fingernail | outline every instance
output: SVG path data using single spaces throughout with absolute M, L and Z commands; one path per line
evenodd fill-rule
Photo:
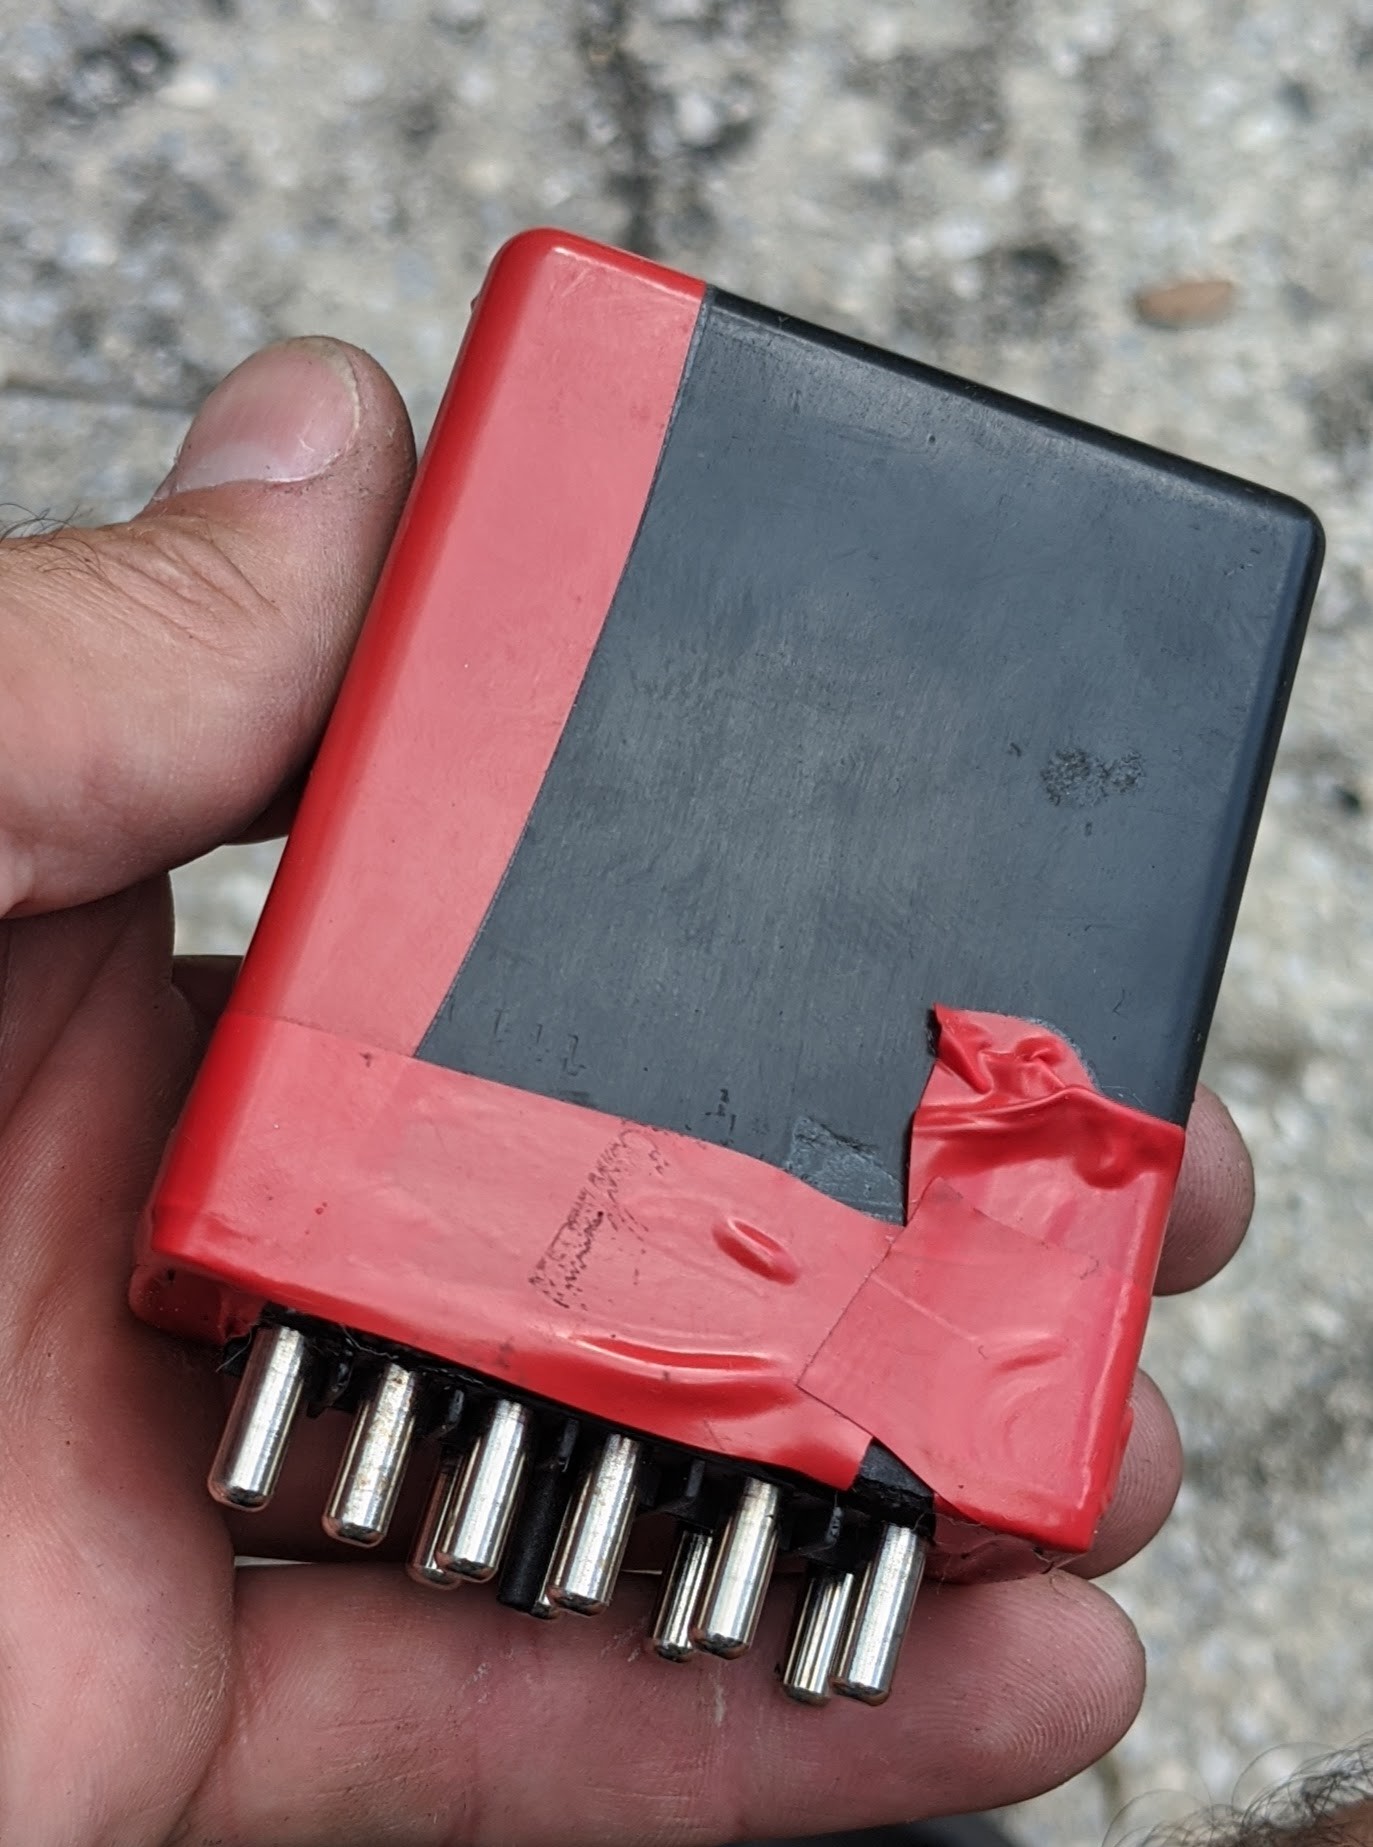
M 217 386 L 199 410 L 169 474 L 152 499 L 239 482 L 300 483 L 320 476 L 347 450 L 358 428 L 359 398 L 354 373 L 344 350 L 331 341 L 306 337 L 270 347 L 248 359 Z

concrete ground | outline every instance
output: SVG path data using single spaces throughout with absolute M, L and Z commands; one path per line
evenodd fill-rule
M 1373 1181 L 1366 1053 L 1373 1027 L 1373 13 L 1369 0 L 854 0 L 128 0 L 0 0 L 0 492 L 6 517 L 100 518 L 134 509 L 163 471 L 192 406 L 228 365 L 284 332 L 326 329 L 368 346 L 393 370 L 422 427 L 432 412 L 484 262 L 507 232 L 546 220 L 633 244 L 736 289 L 1296 493 L 1325 518 L 1330 559 L 1224 993 L 1208 1074 L 1231 1102 L 1256 1152 L 1261 1201 L 1251 1243 L 1224 1281 L 1157 1313 L 1148 1360 L 1175 1402 L 1190 1457 L 1187 1487 L 1167 1535 L 1113 1584 L 1146 1637 L 1152 1681 L 1141 1721 L 1105 1765 L 1013 1818 L 1027 1844 L 1120 1847 L 1150 1822 L 1201 1802 L 1248 1795 L 1302 1757 L 1373 1729 L 1373 1285 L 1366 1214 Z M 236 947 L 249 931 L 272 855 L 260 848 L 189 868 L 179 879 L 188 944 Z

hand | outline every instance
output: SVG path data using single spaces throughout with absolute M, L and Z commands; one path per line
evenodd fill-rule
M 780 1605 L 749 1658 L 668 1670 L 642 1652 L 648 1588 L 627 1579 L 610 1618 L 545 1626 L 521 1621 L 478 1590 L 439 1595 L 413 1586 L 395 1566 L 329 1548 L 317 1518 L 345 1420 L 328 1417 L 302 1431 L 271 1512 L 237 1520 L 210 1502 L 203 1482 L 224 1409 L 214 1354 L 188 1350 L 134 1322 L 125 1305 L 133 1226 L 215 1006 L 216 971 L 173 968 L 165 868 L 245 830 L 292 784 L 321 727 L 407 485 L 413 454 L 396 392 L 363 355 L 325 342 L 295 342 L 252 359 L 211 397 L 152 507 L 125 527 L 12 541 L 0 546 L 0 892 L 3 1010 L 0 1014 L 0 1369 L 7 1411 L 0 1427 L 0 1840 L 33 1847 L 152 1847 L 159 1842 L 373 1847 L 373 1843 L 719 1841 L 999 1805 L 1047 1788 L 1100 1756 L 1130 1723 L 1142 1691 L 1141 1651 L 1124 1615 L 1085 1579 L 1133 1554 L 1166 1517 L 1179 1481 L 1178 1439 L 1163 1400 L 1143 1378 L 1121 1488 L 1083 1573 L 923 1595 L 893 1700 L 877 1711 L 837 1702 L 821 1715 L 789 1705 L 774 1688 Z M 1161 1283 L 1187 1289 L 1214 1272 L 1239 1243 L 1250 1207 L 1250 1172 L 1236 1133 L 1216 1100 L 1199 1098 Z M 290 1570 L 233 1568 L 236 1550 L 314 1561 Z

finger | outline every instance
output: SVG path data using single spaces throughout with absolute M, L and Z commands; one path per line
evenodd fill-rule
M 1200 1086 L 1188 1123 L 1186 1147 L 1155 1286 L 1158 1293 L 1169 1294 L 1196 1288 L 1218 1272 L 1233 1257 L 1245 1235 L 1254 1204 L 1253 1164 L 1226 1106 L 1209 1090 Z
M 1073 1563 L 1071 1569 L 1084 1577 L 1097 1577 L 1122 1565 L 1153 1539 L 1168 1518 L 1181 1485 L 1183 1465 L 1181 1441 L 1169 1407 L 1154 1382 L 1142 1372 L 1137 1375 L 1132 1398 L 1133 1421 L 1116 1489 L 1089 1551 Z
M 0 544 L 0 831 L 0 915 L 67 906 L 115 891 L 249 827 L 299 769 L 319 733 L 368 601 L 410 478 L 414 450 L 404 407 L 384 374 L 360 352 L 331 341 L 303 339 L 268 349 L 241 365 L 205 402 L 162 489 L 137 520 L 96 531 L 69 530 Z
M 4 1203 L 5 1263 L 0 1268 L 0 1305 L 14 1305 L 0 1323 L 8 1336 L 39 1300 L 69 1308 L 108 1285 L 111 1264 L 127 1267 L 130 1223 L 155 1166 L 158 1139 L 164 1135 L 189 1070 L 190 1040 L 180 1010 L 166 1006 L 165 958 L 170 936 L 170 902 L 161 886 L 148 885 L 64 914 L 0 927 L 5 1005 L 0 1047 L 0 1198 Z M 101 1044 L 100 1028 L 120 1032 L 114 1051 Z M 121 1286 L 112 1297 L 115 1315 L 123 1316 Z
M 0 1732 L 6 1737 L 2 1836 L 15 1839 L 162 1840 L 202 1771 L 217 1734 L 228 1630 L 231 1555 L 190 1463 L 213 1439 L 213 1396 L 183 1359 L 183 1349 L 132 1322 L 124 1302 L 134 1227 L 195 1053 L 188 1010 L 168 989 L 171 919 L 166 889 L 156 881 L 87 907 L 4 926 L 4 1031 L 0 1035 L 0 1161 L 4 1262 L 0 1267 L 0 1360 L 7 1410 L 0 1424 L 0 1481 L 4 1481 L 5 1593 L 0 1604 Z
M 226 1738 L 183 1823 L 185 1837 L 284 1847 L 362 1847 L 382 1838 L 571 1847 L 647 1841 L 718 1842 L 864 1825 L 1011 1802 L 1058 1782 L 1103 1754 L 1132 1720 L 1143 1688 L 1139 1644 L 1125 1616 L 1096 1589 L 1064 1576 L 932 1593 L 918 1605 L 896 1694 L 876 1711 L 838 1699 L 820 1713 L 780 1697 L 773 1673 L 788 1614 L 774 1599 L 754 1651 L 732 1664 L 704 1657 L 672 1668 L 645 1651 L 646 1587 L 626 1583 L 611 1616 L 598 1622 L 521 1623 L 482 1592 L 426 1593 L 384 1568 L 240 1572 L 238 1669 Z

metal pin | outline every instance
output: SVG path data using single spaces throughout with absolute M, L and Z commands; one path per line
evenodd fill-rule
M 777 1549 L 782 1491 L 774 1484 L 755 1477 L 745 1479 L 738 1504 L 713 1553 L 711 1571 L 698 1617 L 692 1628 L 692 1641 L 707 1652 L 731 1659 L 745 1652 L 753 1641 Z
M 554 1604 L 548 1596 L 546 1584 L 527 1613 L 540 1620 L 556 1620 L 563 1612 L 561 1606 Z
M 539 1583 L 539 1587 L 528 1609 L 528 1614 L 542 1621 L 557 1620 L 564 1613 L 562 1607 L 550 1598 L 549 1587 L 553 1572 L 561 1558 L 577 1505 L 577 1494 L 566 1494 L 567 1484 L 564 1480 L 563 1489 L 565 1495 L 553 1545 Z
M 883 1529 L 874 1554 L 863 1576 L 834 1677 L 835 1691 L 873 1705 L 882 1703 L 889 1695 L 899 1652 L 923 1573 L 925 1554 L 925 1543 L 912 1529 L 889 1523 Z
M 423 1519 L 415 1540 L 407 1567 L 410 1577 L 416 1581 L 437 1588 L 451 1588 L 459 1582 L 457 1575 L 438 1562 L 437 1539 L 442 1528 L 448 1520 L 460 1486 L 465 1458 L 460 1450 L 448 1450 L 442 1455 Z
M 419 1385 L 416 1374 L 390 1360 L 381 1366 L 369 1395 L 358 1408 L 350 1439 L 323 1517 L 324 1529 L 331 1537 L 361 1546 L 377 1545 L 384 1536 L 393 1513 L 414 1432 Z
M 500 1399 L 494 1402 L 487 1427 L 471 1450 L 448 1519 L 438 1536 L 437 1553 L 440 1566 L 460 1577 L 477 1581 L 487 1581 L 498 1568 L 523 1483 L 529 1449 L 531 1415 L 527 1406 L 512 1400 Z
M 684 1661 L 694 1652 L 691 1629 L 709 1569 L 712 1543 L 712 1534 L 683 1524 L 679 1532 L 673 1559 L 664 1578 L 650 1633 L 654 1647 L 660 1656 L 671 1661 Z
M 551 1599 L 549 1592 L 549 1583 L 554 1566 L 558 1559 L 567 1528 L 575 1503 L 571 1501 L 565 1508 L 557 1543 L 546 1567 L 538 1591 L 529 1607 L 528 1614 L 542 1621 L 557 1620 L 563 1613 L 562 1607 Z
M 580 1614 L 599 1614 L 610 1603 L 636 1509 L 640 1456 L 640 1443 L 615 1431 L 606 1436 L 600 1455 L 585 1475 L 577 1493 L 547 1581 L 546 1595 L 553 1603 Z
M 295 1417 L 301 1404 L 311 1357 L 308 1341 L 298 1329 L 284 1325 L 269 1325 L 258 1328 L 208 1479 L 209 1492 L 222 1504 L 245 1509 L 260 1509 L 268 1503 L 277 1483 Z
M 796 1615 L 781 1675 L 783 1690 L 793 1699 L 818 1706 L 828 1701 L 833 1670 L 845 1630 L 856 1581 L 855 1574 L 812 1565 L 797 1605 Z

